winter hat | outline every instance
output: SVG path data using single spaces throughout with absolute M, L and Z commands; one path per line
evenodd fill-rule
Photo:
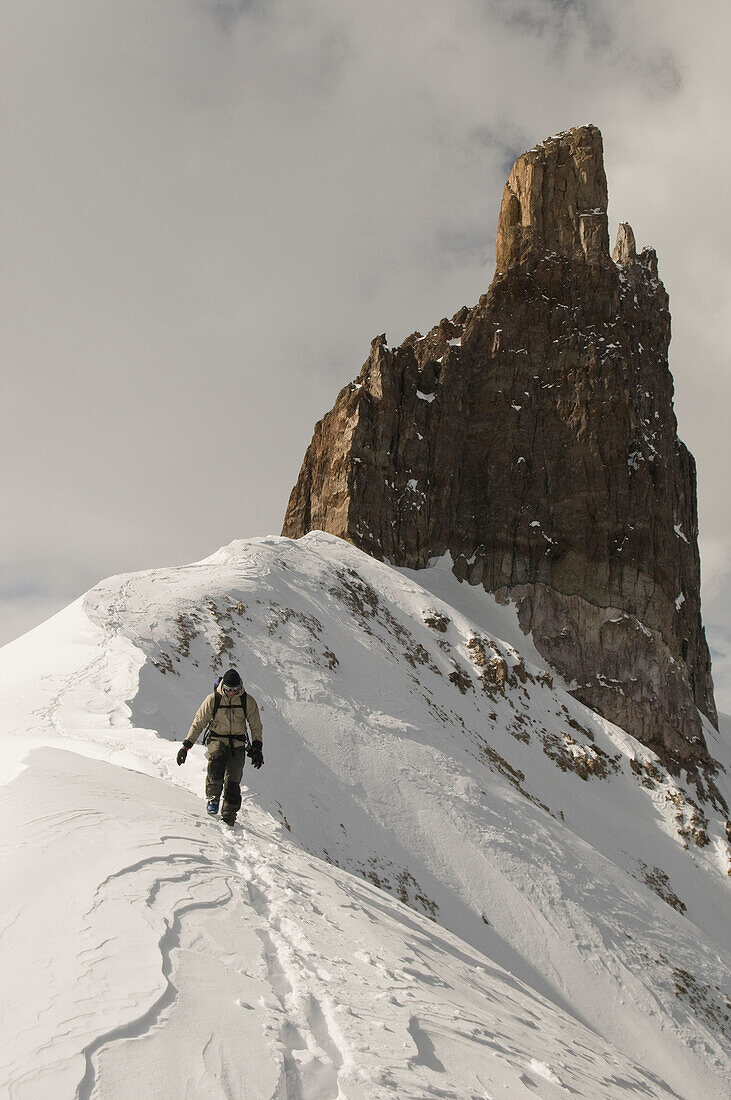
M 242 681 L 240 676 L 236 669 L 230 668 L 224 675 L 222 679 L 222 686 L 231 689 L 236 689 L 242 687 Z

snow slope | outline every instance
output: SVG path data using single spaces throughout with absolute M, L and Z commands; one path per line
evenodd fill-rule
M 667 775 L 647 749 L 570 698 L 519 631 L 511 609 L 455 581 L 446 562 L 414 575 L 394 570 L 330 536 L 314 533 L 297 542 L 273 538 L 237 542 L 193 566 L 111 578 L 39 629 L 0 651 L 2 741 L 0 947 L 14 1025 L 2 1029 L 0 1084 L 11 1096 L 310 1097 L 674 1096 L 725 1097 L 729 1076 L 729 951 L 726 847 L 720 802 Z M 197 746 L 179 769 L 174 754 L 215 673 L 235 662 L 261 707 L 265 730 L 265 769 L 250 773 L 240 827 L 232 832 L 201 815 L 205 753 Z M 484 680 L 485 659 L 502 655 L 510 672 L 504 693 Z M 712 734 L 719 759 L 729 742 Z

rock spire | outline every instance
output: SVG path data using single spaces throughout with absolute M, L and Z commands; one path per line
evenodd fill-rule
M 497 232 L 497 269 L 490 288 L 477 304 L 390 349 L 384 335 L 375 339 L 358 378 L 340 392 L 332 410 L 317 424 L 286 513 L 283 534 L 296 538 L 318 527 L 348 540 L 372 555 L 406 567 L 423 568 L 435 556 L 451 553 L 457 577 L 515 603 L 521 625 L 547 660 L 570 682 L 576 696 L 672 762 L 689 767 L 709 764 L 699 711 L 717 724 L 709 656 L 701 620 L 695 463 L 678 437 L 668 356 L 670 313 L 654 250 L 638 252 L 630 225 L 621 224 L 614 253 L 610 255 L 601 133 L 586 125 L 551 138 L 518 158 L 505 187 Z
M 502 200 L 497 234 L 496 263 L 499 272 L 546 255 L 604 265 L 610 261 L 607 212 L 607 184 L 603 163 L 602 137 L 596 126 L 586 126 L 549 139 L 517 159 L 506 184 Z

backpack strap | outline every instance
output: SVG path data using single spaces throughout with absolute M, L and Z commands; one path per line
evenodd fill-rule
M 208 743 L 210 736 L 210 726 L 213 721 L 220 706 L 221 698 L 217 689 L 220 682 L 220 677 L 214 681 L 214 697 L 213 712 L 211 718 L 205 728 L 202 739 L 202 743 L 204 746 Z
M 221 703 L 221 697 L 218 690 L 222 677 L 216 677 L 213 684 L 213 693 L 214 699 L 212 715 L 210 721 L 212 722 L 216 715 Z

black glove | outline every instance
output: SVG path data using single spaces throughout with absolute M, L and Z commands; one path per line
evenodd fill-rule
M 251 746 L 249 754 L 253 767 L 257 769 L 260 769 L 264 763 L 262 749 L 262 741 L 254 741 Z
M 188 751 L 188 747 L 185 741 L 178 752 L 177 757 L 177 763 L 179 766 L 185 763 L 187 756 Z

